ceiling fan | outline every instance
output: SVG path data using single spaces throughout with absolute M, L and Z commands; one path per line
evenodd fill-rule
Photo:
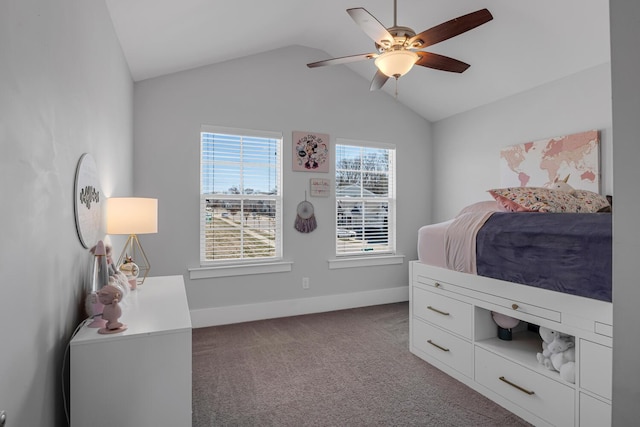
M 493 19 L 491 13 L 485 8 L 448 21 L 417 34 L 409 27 L 397 26 L 397 0 L 394 0 L 394 25 L 386 29 L 376 18 L 363 8 L 355 8 L 347 9 L 348 14 L 375 43 L 376 52 L 329 59 L 307 64 L 309 68 L 348 63 L 362 60 L 375 59 L 375 64 L 378 69 L 370 86 L 370 91 L 381 89 L 390 77 L 397 79 L 408 72 L 415 64 L 439 70 L 460 73 L 464 72 L 470 65 L 461 61 L 445 56 L 420 50 L 458 35 L 477 27 Z

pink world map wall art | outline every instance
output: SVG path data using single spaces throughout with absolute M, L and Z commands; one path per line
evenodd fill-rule
M 569 175 L 568 182 L 573 188 L 599 192 L 600 186 L 600 133 L 596 130 L 589 131 L 509 146 L 500 151 L 501 185 L 505 187 L 541 187 L 552 182 L 557 178 L 563 180 Z

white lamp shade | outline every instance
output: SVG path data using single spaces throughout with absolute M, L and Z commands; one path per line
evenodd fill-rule
M 107 226 L 106 234 L 122 234 L 124 235 L 158 233 L 157 209 L 158 203 L 157 199 L 150 198 L 146 198 L 124 197 L 126 198 L 109 198 L 106 202 Z
M 384 74 L 389 77 L 399 77 L 407 73 L 417 61 L 419 57 L 418 53 L 408 50 L 394 50 L 392 51 L 387 51 L 376 58 L 374 62 L 377 68 Z

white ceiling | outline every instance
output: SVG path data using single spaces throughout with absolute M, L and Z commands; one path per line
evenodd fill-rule
M 436 121 L 541 85 L 609 61 L 609 0 L 466 0 L 398 0 L 397 25 L 412 27 L 417 33 L 451 19 L 487 7 L 494 16 L 492 21 L 463 34 L 425 49 L 469 63 L 471 67 L 461 75 L 416 66 L 398 81 L 399 101 L 430 121 Z M 349 7 L 364 7 L 387 27 L 393 26 L 393 0 L 232 0 L 227 2 L 212 0 L 106 0 L 118 36 L 135 81 L 292 45 L 302 45 L 325 51 L 316 60 L 373 52 L 374 44 L 345 12 Z M 363 77 L 362 90 L 367 92 L 376 68 L 372 60 L 334 67 L 348 67 Z M 396 89 L 391 78 L 383 89 L 392 95 Z M 309 69 L 309 73 L 323 73 L 323 68 Z

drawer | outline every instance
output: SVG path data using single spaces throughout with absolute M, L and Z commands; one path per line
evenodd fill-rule
M 413 288 L 413 315 L 469 339 L 472 337 L 472 322 L 473 306 L 455 299 L 431 292 L 418 288 Z
M 533 414 L 556 426 L 574 426 L 575 391 L 572 387 L 562 384 L 542 374 L 529 369 L 516 363 L 501 357 L 480 347 L 476 347 L 475 354 L 475 380 L 479 383 Z
M 460 286 L 418 275 L 416 279 L 416 282 L 426 286 L 450 293 L 459 294 L 503 307 L 509 310 L 503 313 L 515 317 L 519 316 L 515 313 L 520 313 L 561 323 L 562 317 L 560 312 L 521 301 L 503 297 L 497 290 L 493 293 L 484 292 L 465 286 Z M 512 310 L 512 313 L 507 312 Z
M 473 347 L 471 343 L 448 333 L 419 319 L 415 318 L 412 321 L 413 325 L 412 330 L 412 343 L 415 348 L 462 373 L 466 376 L 472 379 L 473 373 Z
M 588 395 L 580 392 L 579 403 L 579 416 L 580 418 L 579 423 L 580 427 L 607 427 L 611 426 L 612 420 L 612 416 L 611 405 Z
M 578 353 L 579 361 L 579 384 L 581 388 L 588 390 L 602 397 L 610 400 L 612 393 L 612 349 L 606 346 L 581 339 Z

